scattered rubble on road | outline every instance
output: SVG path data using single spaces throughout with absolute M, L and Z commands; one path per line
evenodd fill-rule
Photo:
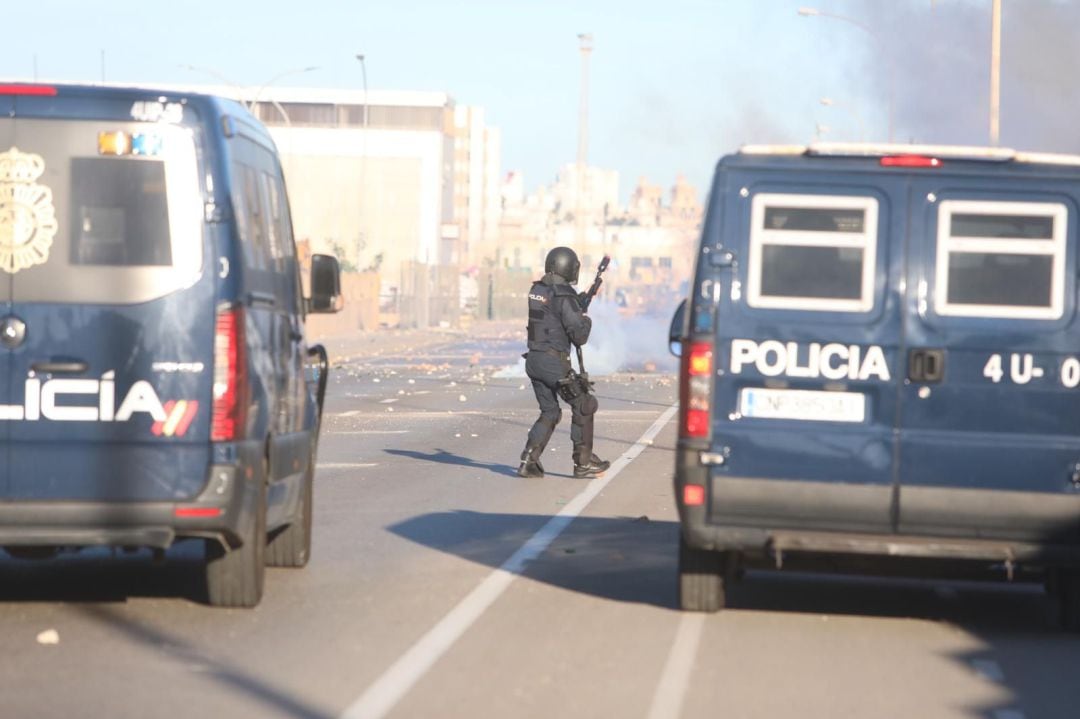
M 57 645 L 60 641 L 59 633 L 54 629 L 49 629 L 39 633 L 36 638 L 38 643 L 44 645 Z

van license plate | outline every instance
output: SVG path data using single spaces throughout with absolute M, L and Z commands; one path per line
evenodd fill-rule
M 863 393 L 823 391 L 756 388 L 743 388 L 739 395 L 739 411 L 742 416 L 756 418 L 843 422 L 864 422 L 866 413 L 866 397 Z

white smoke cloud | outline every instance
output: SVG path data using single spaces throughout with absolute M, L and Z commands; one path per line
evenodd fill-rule
M 668 331 L 673 308 L 655 308 L 647 314 L 623 316 L 614 303 L 596 301 L 590 306 L 589 314 L 593 321 L 593 328 L 588 342 L 584 348 L 585 364 L 590 375 L 602 376 L 622 371 L 674 371 L 678 364 L 668 350 Z

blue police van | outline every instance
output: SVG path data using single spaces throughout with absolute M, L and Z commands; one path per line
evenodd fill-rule
M 874 567 L 889 571 L 960 572 L 1005 579 L 1043 581 L 1059 601 L 1063 624 L 1080 630 L 1080 332 L 1078 232 L 1080 213 L 1080 157 L 977 147 L 839 144 L 753 146 L 719 160 L 689 296 L 672 320 L 671 341 L 681 353 L 681 408 L 675 486 L 680 517 L 679 588 L 682 609 L 712 612 L 724 607 L 727 585 L 747 567 Z
M 148 547 L 160 553 L 179 539 L 198 538 L 206 543 L 206 599 L 214 606 L 254 606 L 262 598 L 265 566 L 304 566 L 310 557 L 314 466 L 328 362 L 324 349 L 304 343 L 305 313 L 335 311 L 340 299 L 339 269 L 334 257 L 313 257 L 309 297 L 304 297 L 281 165 L 267 130 L 236 101 L 185 92 L 111 87 L 0 84 L 0 280 L 4 283 L 0 324 L 0 546 L 15 557 L 53 556 L 59 550 L 91 546 Z

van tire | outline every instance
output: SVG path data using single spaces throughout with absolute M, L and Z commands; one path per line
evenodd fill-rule
M 240 532 L 241 545 L 237 547 L 230 548 L 215 540 L 207 540 L 205 576 L 208 602 L 211 606 L 252 608 L 258 605 L 263 595 L 265 576 L 266 520 L 266 491 L 265 472 L 253 480 L 253 505 L 246 514 L 245 525 Z
M 679 606 L 683 611 L 715 612 L 725 607 L 726 600 L 726 584 L 725 579 L 726 553 L 696 549 L 688 546 L 685 539 L 680 533 L 679 544 Z
M 1066 631 L 1072 633 L 1080 632 L 1080 571 L 1074 570 L 1059 570 L 1056 579 L 1053 583 L 1059 608 L 1060 626 Z
M 315 458 L 313 449 L 308 466 L 301 481 L 300 496 L 300 505 L 293 521 L 282 529 L 269 540 L 266 549 L 266 565 L 274 567 L 302 568 L 308 564 L 311 555 L 313 502 L 313 489 Z

